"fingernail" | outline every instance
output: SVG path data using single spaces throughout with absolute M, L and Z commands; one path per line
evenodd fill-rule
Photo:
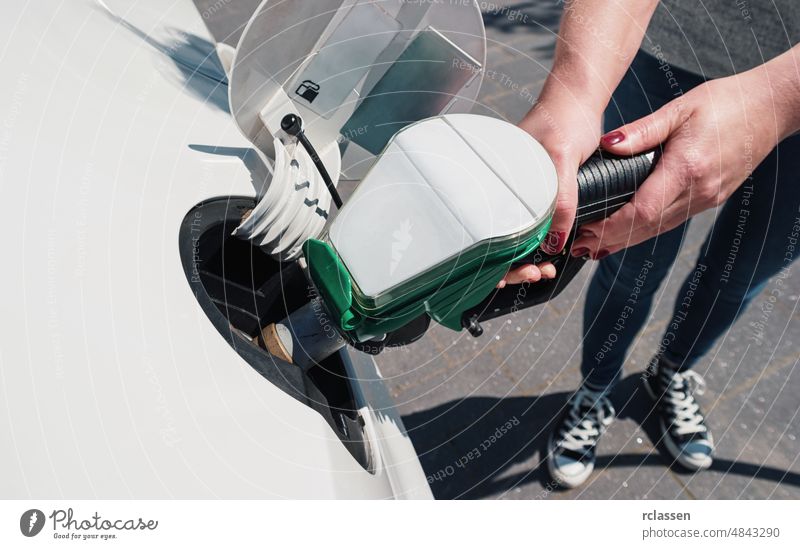
M 501 289 L 505 288 L 507 283 L 506 282 L 505 280 L 501 280 L 497 285 L 496 287 L 499 289 Z
M 541 246 L 544 251 L 549 254 L 556 254 L 562 249 L 566 241 L 567 236 L 566 232 L 556 231 L 558 232 L 551 232 L 547 234 Z
M 606 134 L 601 137 L 601 144 L 604 146 L 612 146 L 617 144 L 621 142 L 625 139 L 625 135 L 620 131 L 616 130 Z
M 572 256 L 577 258 L 582 257 L 588 254 L 590 249 L 581 247 L 580 248 L 576 248 L 571 251 Z
M 588 229 L 584 228 L 579 228 L 577 234 L 577 238 L 592 237 L 596 237 L 595 233 Z
M 610 254 L 609 250 L 605 249 L 600 251 L 599 251 L 594 258 L 596 260 L 600 260 L 606 257 Z

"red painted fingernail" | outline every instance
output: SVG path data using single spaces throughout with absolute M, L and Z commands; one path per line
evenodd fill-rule
M 615 130 L 606 134 L 601 137 L 601 144 L 604 146 L 612 146 L 617 144 L 621 142 L 625 139 L 625 135 L 619 130 Z
M 557 254 L 563 247 L 567 238 L 566 232 L 556 231 L 558 232 L 551 232 L 547 234 L 541 246 L 544 251 L 549 254 Z
M 606 257 L 610 254 L 609 250 L 604 249 L 604 250 L 599 251 L 594 258 L 596 260 L 600 260 Z
M 571 251 L 571 255 L 576 258 L 585 256 L 589 253 L 589 249 L 581 247 L 582 248 L 576 248 Z

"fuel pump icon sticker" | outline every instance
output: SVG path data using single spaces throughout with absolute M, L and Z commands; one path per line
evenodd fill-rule
M 310 80 L 304 80 L 297 89 L 295 93 L 309 103 L 313 103 L 319 94 L 320 86 L 314 82 Z

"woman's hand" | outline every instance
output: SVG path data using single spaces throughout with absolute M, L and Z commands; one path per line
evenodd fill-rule
M 604 135 L 601 140 L 602 147 L 612 153 L 624 155 L 640 153 L 663 144 L 663 154 L 650 177 L 643 183 L 631 202 L 608 218 L 582 227 L 572 247 L 572 254 L 600 259 L 619 250 L 642 242 L 678 226 L 698 213 L 721 204 L 744 182 L 778 142 L 793 131 L 787 121 L 794 117 L 782 110 L 795 102 L 779 95 L 798 91 L 775 86 L 763 66 L 736 76 L 707 82 L 648 116 Z
M 579 166 L 596 150 L 600 137 L 600 112 L 596 109 L 580 106 L 575 97 L 564 94 L 557 100 L 545 100 L 538 102 L 527 116 L 518 125 L 533 136 L 548 152 L 556 167 L 559 187 L 554 217 L 548 234 L 541 246 L 546 253 L 555 254 L 562 250 L 574 222 L 578 200 L 577 175 Z M 552 264 L 546 263 L 539 265 L 526 265 L 510 271 L 498 286 L 502 288 L 507 284 L 516 284 L 555 278 L 556 270 Z
M 547 238 L 541 248 L 552 255 L 562 250 L 572 228 L 577 204 L 577 169 L 596 149 L 599 139 L 601 115 L 613 92 L 636 54 L 651 16 L 658 4 L 658 0 L 584 0 L 580 2 L 566 2 L 561 20 L 552 69 L 544 84 L 537 103 L 519 125 L 537 139 L 550 154 L 556 166 L 559 182 L 559 191 L 555 215 Z M 509 283 L 535 282 L 543 278 L 554 278 L 556 274 L 552 263 L 537 266 L 529 265 L 511 271 L 497 286 L 502 287 Z M 609 39 L 597 40 L 598 32 Z

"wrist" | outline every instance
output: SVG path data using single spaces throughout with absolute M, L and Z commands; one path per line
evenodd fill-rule
M 608 104 L 613 91 L 601 81 L 596 74 L 592 75 L 584 63 L 578 60 L 572 61 L 563 55 L 546 79 L 539 97 L 539 102 L 556 104 L 567 103 L 578 106 L 587 113 L 596 113 L 599 118 Z
M 785 96 L 780 104 L 783 122 L 780 129 L 781 134 L 780 137 L 781 140 L 794 134 L 800 132 L 800 77 L 795 70 L 790 76 L 792 77 L 789 81 L 785 82 Z
M 581 131 L 587 135 L 599 134 L 602 118 L 602 110 L 580 98 L 569 96 L 552 96 L 540 95 L 535 104 L 519 123 L 519 126 L 535 135 L 552 134 L 574 135 L 576 131 Z
M 767 114 L 767 123 L 774 122 L 774 135 L 776 144 L 785 138 L 800 131 L 800 73 L 798 69 L 800 65 L 800 53 L 797 46 L 774 59 L 744 74 L 752 77 L 745 83 L 758 91 L 754 95 L 754 103 L 762 105 Z
M 559 158 L 567 162 L 579 163 L 598 147 L 600 135 L 602 113 L 586 105 L 580 104 L 576 101 L 562 98 L 548 99 L 546 98 L 538 101 L 527 115 L 520 121 L 519 126 L 539 141 L 555 159 Z

